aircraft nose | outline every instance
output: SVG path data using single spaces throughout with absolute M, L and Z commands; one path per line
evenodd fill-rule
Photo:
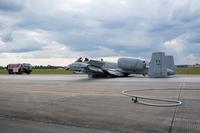
M 67 70 L 70 70 L 70 65 L 68 65 L 64 68 Z

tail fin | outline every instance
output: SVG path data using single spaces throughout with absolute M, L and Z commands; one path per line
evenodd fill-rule
M 173 56 L 166 56 L 166 58 L 167 68 L 174 72 L 175 73 L 176 68 L 174 63 L 174 59 Z
M 161 77 L 165 77 L 168 76 L 167 69 L 167 65 L 166 61 L 168 58 L 167 59 L 164 52 L 154 52 L 156 53 L 152 53 L 152 57 L 150 62 L 149 67 L 148 73 L 149 77 L 157 78 Z M 169 66 L 171 65 L 169 64 L 168 64 Z

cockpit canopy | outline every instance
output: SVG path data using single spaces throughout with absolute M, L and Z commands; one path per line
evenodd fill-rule
M 78 58 L 75 62 L 88 62 L 89 60 L 87 57 L 84 59 L 82 57 Z

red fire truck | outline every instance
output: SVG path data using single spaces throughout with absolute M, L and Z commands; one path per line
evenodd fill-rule
M 8 64 L 7 66 L 7 70 L 9 74 L 24 74 L 22 73 L 30 74 L 32 71 L 32 65 L 30 64 L 24 63 L 22 64 Z

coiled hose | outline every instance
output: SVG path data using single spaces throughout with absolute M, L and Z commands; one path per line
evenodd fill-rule
M 139 103 L 145 105 L 151 106 L 164 107 L 170 107 L 179 106 L 183 103 L 181 102 L 183 101 L 177 100 L 164 99 L 156 98 L 147 97 L 131 94 L 130 93 L 130 92 L 141 91 L 157 90 L 181 90 L 179 89 L 150 89 L 148 90 L 123 90 L 121 93 L 126 96 L 130 97 L 134 103 Z M 158 103 L 152 103 L 141 101 L 142 100 L 156 101 L 159 102 L 167 102 L 165 103 L 160 104 Z

